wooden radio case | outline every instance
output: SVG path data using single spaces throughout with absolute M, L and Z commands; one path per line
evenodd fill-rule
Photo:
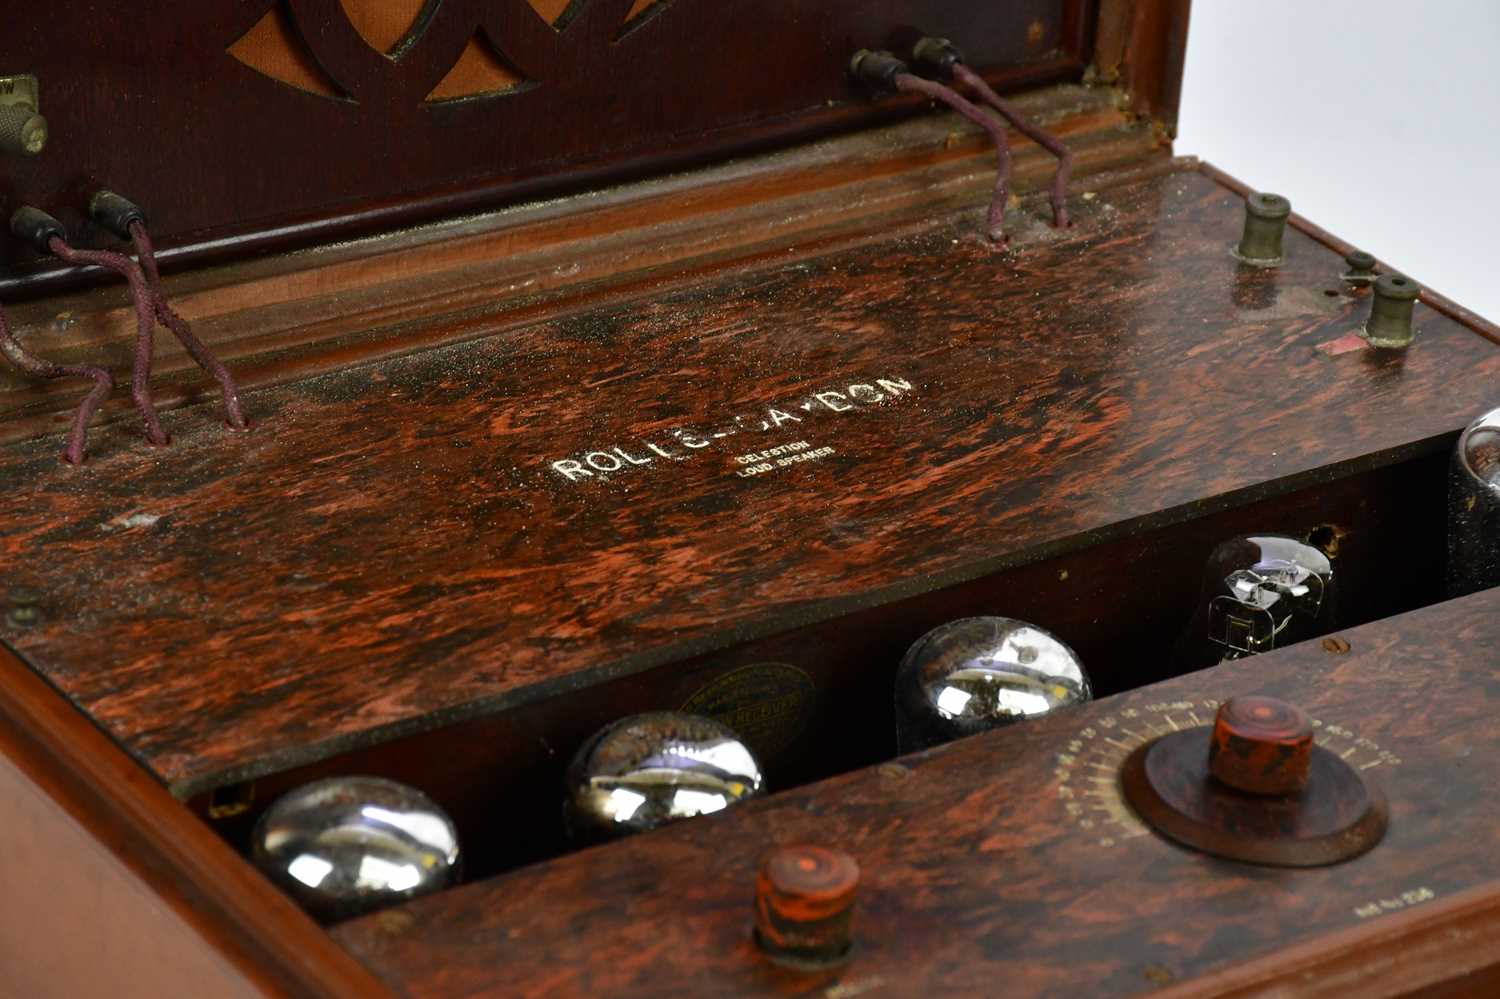
M 1464 426 L 1500 404 L 1500 330 L 1422 284 L 1409 345 L 1381 347 L 1368 329 L 1397 260 L 1361 269 L 1353 248 L 1294 213 L 1273 267 L 1243 259 L 1249 187 L 1172 149 L 1188 0 L 250 0 L 144 12 L 135 5 L 21 5 L 0 41 L 0 216 L 57 221 L 0 238 L 0 297 L 16 346 L 0 376 L 0 878 L 0 996 L 795 995 L 1365 996 L 1494 994 L 1500 987 L 1500 588 L 1453 596 L 1446 574 L 1451 454 Z M 1273 867 L 1215 856 L 1163 836 L 1122 778 L 1154 741 L 1202 725 L 1242 695 L 1273 695 L 1304 709 L 1317 745 L 1367 786 L 1384 835 L 1343 863 Z M 462 883 L 351 919 L 316 921 L 247 859 L 256 823 L 281 795 L 315 780 L 360 773 L 417 787 L 453 818 L 464 850 Z M 569 847 L 562 800 L 567 763 L 601 725 L 652 710 L 706 714 L 738 732 L 764 765 L 767 796 L 587 850 Z M 908 646 L 944 621 L 985 615 L 1024 619 L 1062 638 L 1089 670 L 1092 702 L 899 757 L 892 683 Z M 1215 544 L 1268 531 L 1317 547 L 1339 581 L 1336 624 L 1310 640 L 1205 668 L 1178 655 Z M 1012 190 L 1001 241 L 985 225 L 997 160 L 986 131 L 915 92 L 891 92 L 850 66 L 860 50 L 911 60 L 921 38 L 950 38 L 989 84 L 1072 152 L 1064 227 L 1047 198 L 1057 161 L 1021 127 L 1008 130 Z M 754 934 L 758 865 L 773 848 L 804 843 L 847 853 L 859 866 L 849 951 L 834 962 L 772 960 Z M 142 207 L 163 273 L 118 280 L 138 250 L 111 229 L 101 190 Z M 78 461 L 59 460 L 87 385 L 62 370 L 114 373 Z M 175 315 L 233 372 L 247 426 L 238 430 L 198 352 L 168 334 Z M 140 329 L 161 320 L 142 384 Z M 141 414 L 155 407 L 164 444 L 143 438 Z

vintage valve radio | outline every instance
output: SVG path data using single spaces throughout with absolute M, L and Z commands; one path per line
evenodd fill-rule
M 0 993 L 7 995 L 993 995 L 1460 995 L 1500 991 L 1500 665 L 1500 329 L 1295 214 L 1291 203 L 1170 151 L 1187 23 L 1187 0 L 797 0 L 258 0 L 143 14 L 135 5 L 20 5 L 0 36 L 0 484 L 0 803 Z

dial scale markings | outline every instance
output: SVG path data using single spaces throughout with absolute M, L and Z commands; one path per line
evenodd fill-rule
M 1124 799 L 1119 780 L 1120 769 L 1131 752 L 1144 743 L 1175 731 L 1207 725 L 1198 712 L 1202 711 L 1212 718 L 1223 702 L 1215 699 L 1153 702 L 1138 708 L 1125 708 L 1081 728 L 1056 757 L 1054 773 L 1056 795 L 1074 827 L 1087 835 L 1097 837 L 1097 846 L 1111 848 L 1151 832 Z M 1340 724 L 1327 724 L 1316 718 L 1312 719 L 1317 744 L 1339 756 L 1357 771 L 1400 765 L 1399 756 Z

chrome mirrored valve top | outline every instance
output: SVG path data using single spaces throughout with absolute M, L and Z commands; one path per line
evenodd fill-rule
M 350 918 L 457 884 L 461 871 L 461 852 L 456 828 L 446 813 L 419 789 L 373 776 L 347 776 L 315 781 L 282 795 L 259 819 L 252 835 L 252 861 L 315 917 L 328 922 Z
M 714 813 L 765 791 L 762 766 L 754 753 L 734 731 L 711 718 L 679 712 L 654 712 L 627 717 L 605 727 L 580 748 L 568 770 L 565 816 L 569 836 L 577 843 L 597 842 L 651 830 L 676 821 Z
M 910 752 L 1027 719 L 1039 717 L 1092 698 L 1091 682 L 1077 655 L 1059 639 L 1036 625 L 1004 617 L 976 617 L 953 621 L 927 632 L 909 648 L 898 669 L 896 682 L 897 750 Z

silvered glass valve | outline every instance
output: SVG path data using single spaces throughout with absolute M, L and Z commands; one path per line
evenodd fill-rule
M 1075 653 L 1063 642 L 1039 627 L 1006 617 L 977 617 L 952 621 L 927 632 L 910 647 L 899 666 L 896 681 L 897 751 L 906 753 L 1038 716 L 1091 699 L 1091 681 Z
M 761 793 L 765 787 L 761 765 L 747 745 L 727 726 L 702 716 L 676 712 L 655 712 L 628 717 L 605 727 L 581 747 L 568 770 L 565 816 L 570 837 L 577 843 L 597 842 L 653 829 L 674 821 L 709 814 Z
M 349 918 L 453 885 L 459 877 L 461 855 L 456 829 L 444 811 L 422 792 L 399 783 L 367 775 L 323 779 L 290 791 L 274 802 L 258 821 L 253 833 L 251 851 L 254 862 L 319 920 L 332 921 Z
M 1449 500 L 1449 538 L 1448 583 L 1450 596 L 1458 596 L 1500 585 L 1500 409 L 1496 409 L 1472 423 L 1460 437 L 1451 466 Z
M 1287 536 L 1258 535 L 1237 538 L 1219 545 L 1209 557 L 1196 613 L 1180 645 L 1178 656 L 1182 669 L 1196 669 L 1265 652 L 1324 634 L 1335 627 L 1336 598 L 1331 562 L 1317 547 Z

